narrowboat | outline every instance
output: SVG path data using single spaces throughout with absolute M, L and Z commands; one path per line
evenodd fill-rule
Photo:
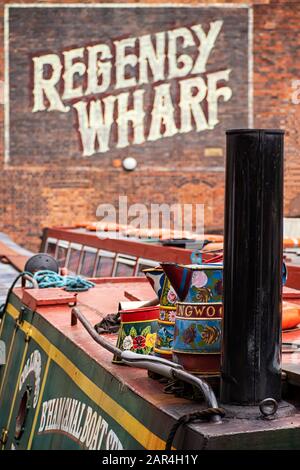
M 40 257 L 43 261 L 39 268 L 44 270 L 50 259 L 56 259 L 57 265 L 80 277 L 87 290 L 57 286 L 43 288 L 28 267 L 32 256 L 3 236 L 0 241 L 0 273 L 1 293 L 4 303 L 1 310 L 0 341 L 0 443 L 2 450 L 45 449 L 103 450 L 142 449 L 160 450 L 261 449 L 300 449 L 300 433 L 299 393 L 300 381 L 300 266 L 286 253 L 287 277 L 284 287 L 283 260 L 283 134 L 281 130 L 228 130 L 224 238 L 205 237 L 196 248 L 201 255 L 201 263 L 190 268 L 193 247 L 164 246 L 159 236 L 156 241 L 98 237 L 85 226 L 68 228 L 57 227 L 44 230 Z M 201 340 L 207 339 L 205 353 L 209 355 L 213 341 L 219 341 L 219 369 L 212 371 L 202 363 L 201 372 L 194 373 L 173 358 L 172 350 L 167 357 L 149 352 L 152 335 L 149 324 L 158 318 L 152 287 L 143 272 L 156 268 L 159 263 L 163 269 L 180 267 L 180 285 L 177 293 L 190 290 L 189 277 L 197 273 L 198 290 L 203 289 L 209 269 L 223 270 L 222 282 L 214 283 L 219 296 L 222 284 L 222 336 L 207 334 L 217 329 L 207 329 Z M 120 348 L 120 332 L 100 334 L 97 326 L 120 311 L 124 327 L 127 310 L 128 318 L 137 307 L 144 312 L 144 316 L 135 317 L 136 329 L 143 328 L 142 332 L 133 334 L 133 348 Z M 181 310 L 184 302 L 193 302 L 186 294 L 177 303 Z M 215 300 L 208 296 L 195 298 L 203 304 Z M 186 335 L 188 345 L 193 349 L 193 341 Z M 146 309 L 152 308 L 151 315 L 146 316 Z

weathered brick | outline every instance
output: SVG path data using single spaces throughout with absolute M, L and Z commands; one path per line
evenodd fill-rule
M 224 204 L 224 173 L 220 171 L 188 170 L 187 162 L 194 168 L 200 167 L 199 154 L 195 154 L 195 144 L 193 140 L 182 150 L 179 137 L 171 155 L 167 140 L 161 140 L 153 156 L 140 153 L 137 170 L 133 173 L 125 173 L 122 169 L 114 167 L 113 160 L 120 157 L 117 152 L 102 160 L 100 164 L 88 164 L 84 167 L 69 160 L 62 163 L 54 162 L 48 157 L 47 165 L 39 163 L 39 158 L 33 159 L 30 165 L 20 158 L 16 166 L 3 166 L 3 125 L 0 129 L 1 186 L 0 211 L 0 230 L 7 232 L 18 242 L 32 249 L 37 249 L 42 226 L 69 224 L 83 220 L 95 219 L 96 208 L 100 202 L 111 202 L 117 204 L 119 194 L 128 194 L 130 203 L 138 202 L 205 203 L 206 226 L 208 230 L 222 228 Z M 300 38 L 298 31 L 300 20 L 300 2 L 271 1 L 264 0 L 253 2 L 254 18 L 253 50 L 254 54 L 254 127 L 286 128 L 285 149 L 285 215 L 300 215 L 300 136 L 298 131 L 300 119 L 300 105 L 292 104 L 292 80 L 300 80 Z M 3 56 L 3 3 L 0 8 L 0 80 L 4 79 Z M 71 150 L 66 133 L 65 153 Z M 3 107 L 0 104 L 0 123 L 4 120 Z M 239 53 L 239 41 L 230 53 Z M 234 111 L 238 121 L 239 112 L 238 105 Z M 47 39 L 45 35 L 43 48 L 47 50 Z M 209 141 L 207 146 L 211 147 L 219 145 Z M 244 1 L 231 1 L 222 3 L 244 3 Z M 179 3 L 197 3 L 188 1 L 179 0 Z M 208 4 L 217 3 L 213 1 L 201 1 Z M 41 131 L 45 124 L 41 118 Z M 28 149 L 24 149 L 24 155 L 28 153 Z M 130 35 L 130 24 L 127 29 Z M 23 92 L 19 88 L 16 93 Z M 25 51 L 28 45 L 24 44 Z

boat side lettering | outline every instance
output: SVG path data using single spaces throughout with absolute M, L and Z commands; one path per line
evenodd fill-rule
M 92 450 L 106 449 L 107 450 L 123 450 L 122 444 L 114 431 L 110 429 L 107 421 L 91 407 L 83 403 L 76 399 L 68 397 L 60 397 L 51 399 L 42 403 L 42 408 L 39 427 L 38 434 L 48 433 L 53 432 L 66 434 L 80 445 Z

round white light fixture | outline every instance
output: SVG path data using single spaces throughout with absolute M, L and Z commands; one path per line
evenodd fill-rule
M 123 160 L 122 165 L 123 163 L 123 168 L 127 171 L 132 171 L 136 168 L 137 164 L 137 162 L 135 158 L 131 157 L 127 157 Z

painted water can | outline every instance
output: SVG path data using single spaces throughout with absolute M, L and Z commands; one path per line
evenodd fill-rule
M 128 350 L 140 354 L 150 354 L 153 350 L 156 338 L 156 334 L 158 326 L 159 310 L 159 306 L 153 306 L 149 307 L 145 307 L 129 310 L 121 311 L 121 322 L 116 346 L 122 350 Z M 115 363 L 122 362 L 114 355 L 113 362 Z
M 160 304 L 160 311 L 155 345 L 154 350 L 155 355 L 169 359 L 172 357 L 172 351 L 173 341 L 176 310 L 176 303 L 178 298 L 176 293 L 168 278 L 161 267 L 156 268 L 150 268 L 143 271 L 158 296 Z
M 154 351 L 156 355 L 170 359 L 172 356 L 172 352 L 174 331 L 176 311 L 176 303 L 178 299 L 175 291 L 171 285 L 170 281 L 167 276 L 165 276 L 162 290 L 160 300 L 160 314 L 158 323 L 158 327 Z
M 167 306 L 170 307 L 175 307 L 178 299 L 177 295 L 170 281 L 161 267 L 154 268 L 150 268 L 143 270 L 143 271 L 151 285 L 157 296 L 159 300 L 160 305 L 163 307 Z
M 216 375 L 220 373 L 221 343 L 221 325 L 223 313 L 223 307 L 221 302 L 192 303 L 188 302 L 177 302 L 173 347 L 173 361 L 180 364 L 187 370 L 195 374 L 208 375 Z
M 170 281 L 177 295 L 179 300 L 191 303 L 211 303 L 222 302 L 223 267 L 222 264 L 180 265 L 173 263 L 162 263 L 161 265 L 163 270 Z
M 166 276 L 162 268 L 158 266 L 159 267 L 143 269 L 143 272 L 151 285 L 157 296 L 160 301 L 161 298 L 163 289 Z
M 179 299 L 172 285 L 171 284 L 170 280 L 166 275 L 165 277 L 161 295 L 160 300 L 160 305 L 162 309 L 166 307 L 172 307 L 176 309 L 176 304 Z M 175 321 L 175 317 L 174 320 L 172 321 Z
M 172 358 L 172 352 L 174 332 L 175 321 L 176 313 L 176 307 L 172 306 L 160 306 L 160 312 L 159 316 L 157 333 L 156 338 L 154 350 L 155 354 L 161 357 L 164 357 L 171 360 Z

